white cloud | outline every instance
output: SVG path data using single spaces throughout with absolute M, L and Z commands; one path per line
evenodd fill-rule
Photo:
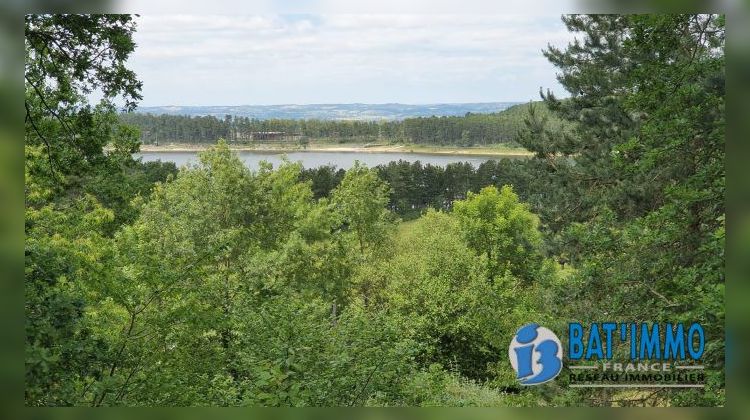
M 207 15 L 144 15 L 140 17 L 136 40 L 138 47 L 131 60 L 131 65 L 144 82 L 144 105 L 191 104 L 214 105 L 331 102 L 403 102 L 407 103 L 524 100 L 536 97 L 539 87 L 560 89 L 555 80 L 555 70 L 540 53 L 547 44 L 564 45 L 572 39 L 557 16 L 507 15 L 386 14 L 376 15 Z

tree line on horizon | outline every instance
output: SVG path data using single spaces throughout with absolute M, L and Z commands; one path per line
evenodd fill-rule
M 371 142 L 381 141 L 436 145 L 452 145 L 473 146 L 499 144 L 518 146 L 514 139 L 524 124 L 524 119 L 531 104 L 519 104 L 500 112 L 487 114 L 468 113 L 463 116 L 440 116 L 409 118 L 399 121 L 386 121 L 294 119 L 264 119 L 227 115 L 223 119 L 213 116 L 154 115 L 146 113 L 122 113 L 119 120 L 140 129 L 142 144 L 175 143 L 202 143 L 215 144 L 221 137 L 231 144 L 247 144 L 273 142 L 303 142 L 313 140 L 325 140 L 342 143 Z M 562 131 L 563 122 L 547 111 L 544 103 L 536 102 L 537 112 L 544 115 Z

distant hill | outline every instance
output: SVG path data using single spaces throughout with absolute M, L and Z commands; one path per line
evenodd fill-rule
M 340 120 L 361 120 L 365 121 L 380 120 L 400 120 L 413 117 L 446 116 L 462 116 L 468 113 L 497 113 L 522 102 L 488 102 L 486 103 L 452 103 L 422 104 L 418 105 L 393 103 L 385 104 L 363 104 L 359 103 L 347 104 L 269 105 L 215 106 L 173 106 L 139 107 L 136 112 L 142 113 L 196 116 L 211 116 L 222 118 L 226 115 L 239 116 L 260 119 L 297 119 Z

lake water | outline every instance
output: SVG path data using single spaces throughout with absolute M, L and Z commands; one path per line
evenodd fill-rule
M 369 167 L 400 160 L 413 162 L 418 160 L 424 164 L 429 163 L 433 165 L 442 166 L 455 162 L 468 162 L 476 167 L 488 160 L 495 160 L 505 158 L 524 158 L 519 156 L 475 155 L 470 156 L 462 155 L 434 154 L 424 153 L 346 152 L 303 151 L 282 153 L 277 152 L 253 151 L 239 151 L 238 156 L 249 168 L 256 169 L 261 161 L 266 161 L 277 167 L 282 161 L 282 156 L 286 156 L 292 162 L 300 161 L 305 168 L 312 168 L 330 164 L 340 168 L 348 169 L 353 166 L 356 159 Z M 173 162 L 179 167 L 191 163 L 198 163 L 197 152 L 183 152 L 165 151 L 163 152 L 144 152 L 136 154 L 135 157 L 142 157 L 144 162 L 157 160 Z

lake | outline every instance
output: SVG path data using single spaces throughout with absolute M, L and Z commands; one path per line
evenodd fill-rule
M 416 153 L 382 152 L 349 152 L 299 151 L 283 153 L 279 152 L 257 151 L 238 151 L 238 156 L 249 168 L 257 169 L 260 161 L 266 161 L 277 167 L 281 162 L 284 155 L 292 162 L 300 161 L 305 168 L 312 168 L 327 165 L 334 165 L 339 168 L 347 169 L 353 166 L 355 161 L 358 160 L 369 167 L 400 160 L 414 162 L 418 160 L 424 164 L 428 163 L 437 166 L 443 166 L 455 162 L 468 162 L 476 167 L 488 160 L 496 160 L 504 158 L 521 159 L 526 157 L 511 155 L 504 156 L 492 155 L 460 155 Z M 198 163 L 197 152 L 159 151 L 161 152 L 142 152 L 134 155 L 134 157 L 142 157 L 144 162 L 157 160 L 173 162 L 179 167 L 191 163 Z

